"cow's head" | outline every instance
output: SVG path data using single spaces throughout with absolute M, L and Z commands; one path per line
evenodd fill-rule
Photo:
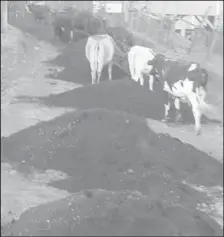
M 152 74 L 156 79 L 163 80 L 165 72 L 166 59 L 164 55 L 162 54 L 157 54 L 153 59 L 148 61 L 148 65 L 152 66 L 152 70 L 151 70 L 150 74 Z
M 29 3 L 25 4 L 25 9 L 28 13 L 32 13 L 32 3 Z
M 51 9 L 50 8 L 49 6 L 44 3 L 46 2 L 33 3 L 35 2 L 29 2 L 31 3 L 26 3 L 25 6 L 25 10 L 29 13 L 33 13 L 35 14 L 40 13 L 44 14 L 45 12 L 45 15 L 48 11 L 48 13 L 52 13 L 55 11 Z

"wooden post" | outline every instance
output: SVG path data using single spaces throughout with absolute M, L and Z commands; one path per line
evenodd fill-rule
M 8 21 L 8 12 L 7 5 L 7 1 L 1 1 L 1 33 L 5 33 L 7 29 Z
M 130 27 L 130 29 L 135 31 L 135 21 L 136 15 L 135 17 L 135 12 L 133 12 L 133 6 L 132 8 L 133 1 L 131 1 L 128 6 L 129 21 L 127 22 L 129 27 Z
M 213 53 L 216 42 L 218 37 L 218 32 L 217 34 L 216 30 L 213 30 L 212 35 L 212 41 L 210 47 L 208 49 L 207 53 L 207 57 L 206 57 L 209 62 L 211 59 L 211 57 Z
M 164 2 L 163 4 L 164 4 L 162 9 L 161 16 L 160 28 L 158 32 L 158 36 L 160 37 L 158 37 L 160 42 L 163 41 L 163 37 L 164 25 L 164 16 L 165 18 L 166 9 L 168 2 Z
M 209 6 L 206 10 L 206 11 L 201 22 L 200 23 L 199 28 L 203 29 L 203 26 L 207 19 L 210 11 L 211 10 L 211 6 Z M 191 53 L 194 46 L 196 42 L 195 42 L 197 37 L 197 33 L 194 32 L 193 37 L 191 44 L 191 46 L 189 50 L 189 53 Z
M 124 20 L 125 24 L 128 24 L 129 18 L 129 2 L 127 1 L 123 1 L 123 6 Z

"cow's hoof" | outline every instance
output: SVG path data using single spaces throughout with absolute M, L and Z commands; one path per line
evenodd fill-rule
M 178 122 L 182 122 L 182 117 L 180 113 L 177 113 L 175 118 L 175 122 L 178 123 Z
M 183 123 L 183 121 L 182 117 L 177 117 L 179 118 L 175 118 L 175 123 Z
M 167 117 L 165 118 L 164 118 L 160 121 L 164 122 L 168 122 L 169 120 L 169 118 Z
M 201 135 L 201 130 L 196 130 L 196 134 L 197 136 Z

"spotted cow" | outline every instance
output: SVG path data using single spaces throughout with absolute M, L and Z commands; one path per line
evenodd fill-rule
M 173 100 L 176 110 L 176 121 L 180 120 L 181 116 L 180 111 L 180 102 L 187 103 L 191 106 L 195 122 L 195 129 L 198 136 L 201 131 L 201 116 L 206 109 L 209 109 L 209 105 L 205 102 L 206 92 L 206 87 L 208 80 L 208 74 L 206 70 L 200 67 L 199 63 L 189 62 L 171 61 L 161 54 L 157 54 L 153 59 L 148 61 L 148 66 L 153 66 L 153 70 L 157 74 L 162 85 L 163 90 L 165 95 L 166 95 L 164 103 L 165 107 L 164 121 L 168 120 L 168 114 Z
M 46 24 L 48 24 L 50 15 L 53 12 L 48 5 L 45 4 L 45 2 L 32 2 L 31 0 L 29 4 L 28 2 L 25 6 L 25 8 L 28 13 L 32 13 L 37 23 L 41 22 L 42 21 Z

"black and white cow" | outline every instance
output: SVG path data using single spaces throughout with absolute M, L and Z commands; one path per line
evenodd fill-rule
M 172 101 L 176 110 L 176 122 L 181 118 L 180 109 L 180 102 L 187 103 L 191 106 L 195 122 L 195 129 L 198 136 L 201 130 L 201 116 L 205 110 L 211 107 L 205 102 L 206 92 L 206 87 L 208 79 L 208 74 L 206 70 L 200 67 L 200 65 L 196 63 L 173 61 L 166 59 L 164 55 L 158 53 L 153 59 L 148 61 L 148 65 L 152 65 L 153 66 L 152 70 L 159 76 L 159 79 L 162 84 L 163 91 L 165 92 L 166 96 L 164 97 L 165 101 L 164 100 L 165 110 L 164 121 L 168 120 L 168 116 Z
M 53 12 L 48 5 L 45 4 L 45 2 L 30 2 L 32 3 L 27 3 L 25 6 L 25 8 L 28 13 L 32 13 L 37 23 L 41 22 L 42 21 L 46 23 L 44 24 L 48 24 L 50 14 Z
M 53 20 L 52 24 L 54 29 L 54 32 L 56 39 L 61 39 L 62 37 L 62 35 L 69 35 L 69 41 L 71 42 L 73 38 L 73 24 L 74 20 L 72 16 L 68 14 L 66 13 L 68 12 L 58 12 L 53 14 Z
M 52 24 L 54 29 L 55 37 L 57 38 L 61 38 L 63 34 L 64 35 L 69 35 L 70 41 L 70 43 L 73 39 L 73 32 L 75 25 L 77 13 L 79 12 L 75 5 L 71 5 L 73 6 L 66 6 L 61 10 L 53 13 L 53 19 Z

